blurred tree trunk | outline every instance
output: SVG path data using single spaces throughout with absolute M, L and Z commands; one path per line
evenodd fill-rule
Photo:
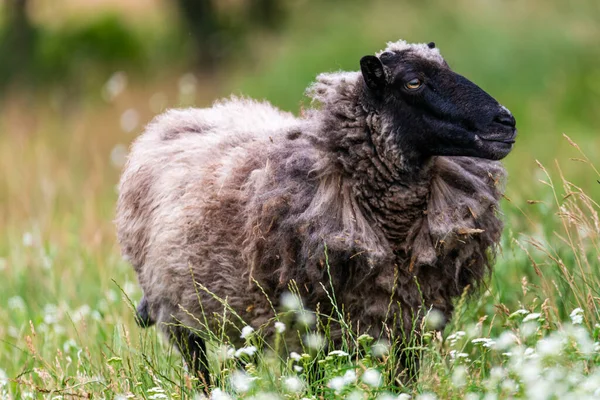
M 217 5 L 219 0 L 176 0 L 181 15 L 193 40 L 199 66 L 204 69 L 211 70 L 241 42 L 250 29 L 259 28 L 275 29 L 281 26 L 285 12 L 282 0 L 247 0 L 243 3 L 243 7 Z
M 1 70 L 3 83 L 7 83 L 12 76 L 24 74 L 29 69 L 33 56 L 35 33 L 34 28 L 29 19 L 27 12 L 27 8 L 28 0 L 5 0 L 5 12 L 6 18 L 4 31 L 0 39 L 0 53 L 3 57 Z
M 217 10 L 212 0 L 177 0 L 178 6 L 191 35 L 192 35 L 196 50 L 198 59 L 200 66 L 206 69 L 211 69 L 215 66 L 218 55 L 218 33 L 220 29 Z
M 280 27 L 282 24 L 284 16 L 284 9 L 281 0 L 250 0 L 250 16 L 253 21 L 266 28 L 273 29 Z

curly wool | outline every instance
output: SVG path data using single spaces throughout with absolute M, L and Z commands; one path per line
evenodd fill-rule
M 317 106 L 298 119 L 265 103 L 237 98 L 221 101 L 209 109 L 172 110 L 154 120 L 133 146 L 121 180 L 116 223 L 123 254 L 133 264 L 153 318 L 162 323 L 178 322 L 196 328 L 206 315 L 209 325 L 218 326 L 226 302 L 246 324 L 257 327 L 270 322 L 282 294 L 294 280 L 308 308 L 328 314 L 334 312 L 327 292 L 332 284 L 338 301 L 352 325 L 377 337 L 385 329 L 409 333 L 424 311 L 434 306 L 450 320 L 453 298 L 462 294 L 467 286 L 477 286 L 487 274 L 503 227 L 497 215 L 505 172 L 499 162 L 467 157 L 435 157 L 419 168 L 409 165 L 404 151 L 392 142 L 389 123 L 362 104 L 363 88 L 358 72 L 321 74 L 307 92 Z M 332 335 L 339 340 L 340 329 L 333 329 Z

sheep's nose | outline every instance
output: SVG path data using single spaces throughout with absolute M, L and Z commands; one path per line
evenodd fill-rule
M 514 128 L 515 128 L 516 124 L 516 121 L 514 117 L 507 109 L 503 108 L 502 108 L 498 114 L 494 117 L 494 122 L 500 123 L 500 124 Z

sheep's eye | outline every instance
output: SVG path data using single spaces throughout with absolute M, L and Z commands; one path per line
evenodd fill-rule
M 422 86 L 422 82 L 420 79 L 416 78 L 409 81 L 405 84 L 405 87 L 410 90 L 415 90 Z

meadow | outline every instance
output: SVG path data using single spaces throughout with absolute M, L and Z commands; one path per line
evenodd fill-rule
M 480 85 L 514 112 L 519 130 L 516 148 L 504 161 L 509 173 L 502 209 L 506 228 L 493 273 L 476 295 L 458 299 L 455 316 L 443 332 L 436 331 L 436 314 L 426 318 L 426 333 L 413 349 L 421 355 L 421 373 L 410 384 L 393 379 L 394 344 L 347 332 L 360 349 L 356 355 L 346 348 L 322 350 L 328 334 L 319 323 L 306 327 L 311 334 L 304 353 L 278 357 L 271 349 L 285 344 L 263 342 L 257 327 L 246 335 L 246 348 L 234 349 L 216 339 L 211 348 L 215 377 L 212 398 L 295 399 L 339 398 L 360 399 L 499 399 L 503 398 L 574 399 L 600 398 L 600 46 L 600 7 L 595 1 L 580 1 L 576 6 L 557 1 L 476 1 L 400 3 L 388 1 L 362 2 L 353 0 L 295 3 L 279 36 L 260 34 L 248 38 L 248 50 L 211 75 L 191 71 L 184 62 L 167 63 L 159 57 L 142 73 L 126 68 L 94 73 L 75 88 L 68 84 L 30 89 L 9 88 L 0 105 L 0 398 L 134 398 L 155 399 L 203 397 L 181 360 L 155 328 L 143 330 L 135 325 L 133 308 L 142 296 L 130 266 L 120 256 L 113 223 L 117 181 L 130 143 L 153 116 L 169 107 L 206 106 L 217 98 L 233 93 L 266 99 L 294 113 L 307 105 L 302 93 L 318 72 L 342 69 L 357 70 L 359 57 L 377 51 L 389 40 L 435 41 L 452 68 Z M 126 22 L 141 37 L 159 37 L 141 17 Z M 292 302 L 281 321 L 306 320 L 301 304 Z M 162 46 L 180 38 L 164 29 Z M 161 12 L 147 11 L 153 24 L 160 24 Z M 242 371 L 235 360 L 240 358 L 250 361 Z M 181 55 L 181 49 L 164 54 Z M 323 371 L 315 375 L 314 363 Z

